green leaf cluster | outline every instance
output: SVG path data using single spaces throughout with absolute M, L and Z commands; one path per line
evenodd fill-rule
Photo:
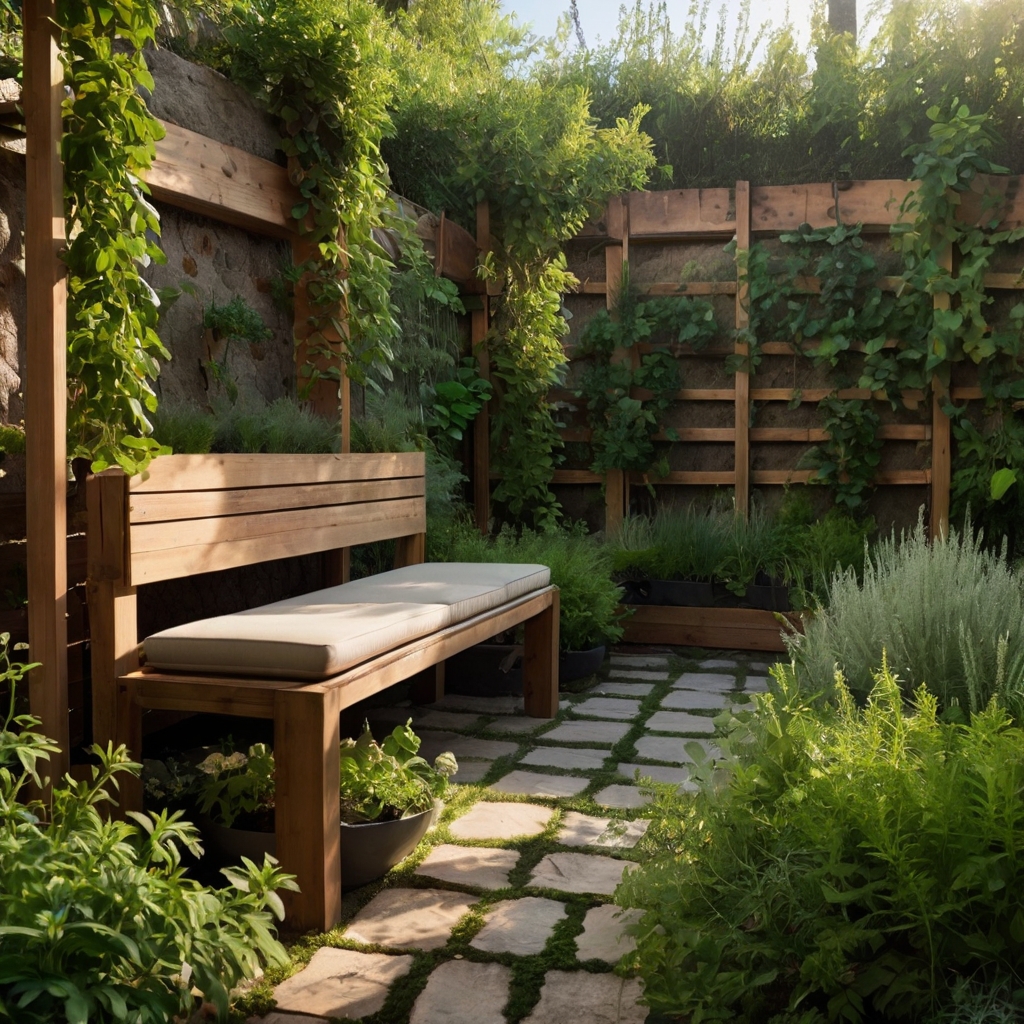
M 463 434 L 492 395 L 490 383 L 479 376 L 476 360 L 468 357 L 457 367 L 454 379 L 438 381 L 426 396 L 431 399 L 431 409 L 426 425 L 438 430 L 444 435 L 454 440 L 462 440 Z
M 217 824 L 230 828 L 241 815 L 248 816 L 274 809 L 275 765 L 272 751 L 265 744 L 259 743 L 250 747 L 247 754 L 237 751 L 226 754 L 215 751 L 198 764 L 195 785 L 195 796 L 200 812 L 211 817 Z
M 367 723 L 360 738 L 343 740 L 341 746 L 341 819 L 351 824 L 396 819 L 430 810 L 436 800 L 443 799 L 447 792 L 450 778 L 457 770 L 457 762 L 450 752 L 441 753 L 432 764 L 418 754 L 421 741 L 411 729 L 411 720 L 403 726 L 397 726 L 381 745 L 375 741 Z
M 29 783 L 41 786 L 44 763 L 58 748 L 38 731 L 39 720 L 15 713 L 16 687 L 29 667 L 8 662 L 6 634 L 0 637 L 0 681 L 9 692 L 9 704 L 0 726 L 0 872 L 5 880 L 0 895 L 0 1018 L 21 1024 L 88 1024 L 91 1020 L 127 1024 L 164 1024 L 175 1016 L 189 1017 L 196 1007 L 194 989 L 226 1015 L 231 989 L 241 980 L 254 977 L 264 964 L 285 965 L 288 956 L 273 936 L 274 918 L 284 918 L 278 889 L 296 887 L 269 856 L 261 867 L 245 860 L 242 867 L 224 871 L 230 887 L 215 891 L 186 878 L 181 862 L 182 851 L 201 854 L 197 832 L 180 813 L 131 814 L 131 821 L 114 820 L 109 813 L 122 775 L 139 771 L 123 748 L 92 748 L 96 761 L 87 780 L 57 782 L 48 804 L 23 796 Z
M 995 700 L 963 725 L 942 720 L 935 697 L 922 686 L 905 709 L 903 690 L 884 659 L 865 706 L 859 707 L 838 676 L 831 701 L 823 703 L 798 683 L 792 669 L 777 665 L 772 693 L 756 696 L 756 710 L 730 718 L 726 758 L 711 769 L 697 743 L 696 796 L 662 795 L 644 844 L 647 858 L 618 888 L 616 902 L 644 911 L 636 927 L 637 951 L 626 962 L 640 970 L 646 999 L 655 1011 L 699 1022 L 741 1018 L 759 1024 L 783 1009 L 833 1021 L 926 1022 L 953 1006 L 958 978 L 970 978 L 978 988 L 1019 990 L 1024 921 L 1018 893 L 1024 881 L 1024 809 L 1018 796 L 1024 783 L 1024 735 Z
M 677 347 L 684 344 L 699 352 L 717 333 L 712 307 L 709 301 L 682 296 L 643 298 L 630 278 L 628 264 L 624 263 L 620 286 L 611 310 L 600 310 L 585 326 L 574 356 L 587 364 L 580 377 L 577 395 L 586 399 L 587 417 L 592 430 L 593 472 L 603 473 L 610 469 L 630 470 L 664 476 L 668 471 L 667 456 L 657 457 L 656 437 L 682 383 L 676 356 Z M 650 398 L 634 398 L 634 389 L 652 392 Z

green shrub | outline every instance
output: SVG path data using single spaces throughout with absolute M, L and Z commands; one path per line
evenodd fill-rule
M 0 424 L 0 453 L 20 454 L 25 452 L 25 434 L 22 429 L 4 424 Z
M 227 452 L 300 454 L 330 453 L 338 450 L 340 437 L 340 421 L 320 417 L 291 398 L 280 398 L 269 405 L 256 398 L 250 398 L 235 405 L 222 405 L 216 411 L 216 437 L 213 447 L 214 451 Z
M 216 435 L 217 426 L 214 416 L 194 405 L 161 402 L 151 419 L 153 427 L 153 437 L 161 444 L 170 447 L 175 454 L 205 454 L 211 451 Z
M 906 713 L 900 685 L 884 664 L 864 709 L 841 684 L 825 706 L 799 687 L 792 668 L 776 667 L 777 691 L 757 697 L 756 710 L 733 719 L 723 763 L 696 768 L 699 789 L 694 797 L 660 794 L 645 845 L 649 858 L 622 883 L 615 897 L 624 906 L 642 908 L 633 963 L 643 975 L 646 999 L 655 1011 L 700 1021 L 741 1019 L 757 1024 L 783 1011 L 822 1011 L 830 1020 L 917 1021 L 951 1004 L 951 986 L 962 976 L 988 986 L 1020 987 L 1024 932 L 1020 895 L 1024 881 L 1024 734 L 995 702 L 963 725 L 941 720 L 936 699 L 922 686 Z
M 1000 555 L 983 549 L 980 536 L 951 530 L 947 539 L 929 543 L 921 520 L 913 532 L 879 542 L 865 563 L 862 582 L 851 569 L 834 575 L 827 606 L 808 622 L 805 636 L 790 637 L 790 650 L 806 688 L 827 690 L 837 666 L 854 692 L 865 696 L 872 686 L 871 666 L 883 647 L 908 696 L 923 682 L 946 709 L 956 705 L 971 712 L 982 709 L 996 693 L 1018 721 L 1024 713 L 1024 589 L 1020 578 Z
M 612 562 L 609 550 L 587 535 L 583 523 L 543 533 L 525 530 L 519 535 L 506 527 L 495 539 L 484 537 L 467 522 L 449 533 L 447 548 L 435 548 L 439 561 L 538 563 L 551 569 L 551 582 L 560 588 L 560 645 L 563 650 L 585 650 L 618 640 L 623 633 L 618 609 L 622 591 L 611 579 Z
M 88 1021 L 163 1024 L 175 1017 L 189 1018 L 195 1008 L 194 988 L 226 1014 L 230 989 L 244 978 L 253 978 L 262 963 L 287 964 L 288 956 L 272 934 L 272 914 L 284 916 L 277 889 L 296 887 L 268 858 L 261 868 L 245 860 L 243 868 L 224 871 L 231 887 L 214 891 L 184 877 L 180 850 L 201 853 L 195 829 L 177 813 L 132 814 L 132 822 L 110 820 L 107 809 L 115 800 L 119 776 L 138 771 L 123 748 L 92 748 L 97 760 L 89 780 L 55 785 L 50 805 L 22 799 L 27 783 L 41 784 L 39 770 L 56 746 L 38 732 L 39 720 L 14 714 L 15 689 L 25 668 L 7 663 L 5 634 L 0 639 L 0 686 L 10 691 L 10 705 L 0 723 L 0 997 L 0 1018 L 24 1024 L 83 1024 Z

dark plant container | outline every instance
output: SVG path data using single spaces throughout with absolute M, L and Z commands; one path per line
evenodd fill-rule
M 522 646 L 507 644 L 478 644 L 447 659 L 445 666 L 445 688 L 447 692 L 472 696 L 519 695 L 523 693 L 521 666 Z
M 357 824 L 341 823 L 341 868 L 343 889 L 357 888 L 381 877 L 413 851 L 437 817 L 439 808 L 433 808 L 401 819 Z M 274 833 L 228 828 L 217 824 L 207 817 L 199 815 L 197 820 L 205 841 L 207 855 L 212 857 L 218 866 L 238 864 L 243 856 L 260 865 L 265 853 L 276 855 L 276 838 Z
M 689 580 L 651 580 L 651 604 L 678 607 L 714 607 L 714 589 L 712 583 Z
M 560 654 L 559 663 L 559 683 L 573 681 L 594 674 L 600 670 L 606 651 L 606 647 L 602 645 L 586 651 L 565 651 Z
M 658 581 L 644 580 L 624 580 L 618 583 L 623 592 L 622 603 L 628 605 L 652 605 L 660 603 L 653 598 L 652 591 L 653 584 Z
M 785 612 L 791 610 L 788 587 L 779 581 L 769 577 L 765 574 L 759 574 L 754 585 L 747 587 L 744 602 L 748 607 L 770 611 Z
M 725 582 L 716 579 L 712 584 L 714 597 L 714 607 L 737 608 L 744 606 L 745 595 L 739 595 L 730 590 Z
M 413 851 L 430 827 L 435 811 L 431 809 L 402 819 L 357 824 L 341 823 L 342 889 L 358 888 L 381 877 Z

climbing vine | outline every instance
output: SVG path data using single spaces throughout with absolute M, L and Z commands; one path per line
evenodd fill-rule
M 586 399 L 587 417 L 592 430 L 593 472 L 603 473 L 610 469 L 631 470 L 665 476 L 668 472 L 667 456 L 658 458 L 655 445 L 663 416 L 671 407 L 682 384 L 675 351 L 682 344 L 699 351 L 713 338 L 716 330 L 712 307 L 709 301 L 682 296 L 642 298 L 630 279 L 628 264 L 623 265 L 621 285 L 612 311 L 602 310 L 587 323 L 575 355 L 587 362 L 577 394 Z M 634 398 L 633 388 L 651 392 L 651 398 Z M 668 428 L 664 433 L 669 440 L 677 440 L 675 432 Z
M 155 143 L 164 133 L 158 121 L 150 115 L 138 90 L 154 88 L 141 51 L 153 39 L 157 22 L 155 5 L 145 2 L 109 4 L 94 0 L 60 0 L 58 11 L 67 94 L 63 107 L 65 126 L 62 148 L 69 241 L 64 257 L 68 267 L 68 443 L 70 456 L 89 458 L 95 471 L 117 463 L 129 473 L 138 473 L 161 448 L 149 435 L 151 427 L 148 417 L 157 407 L 152 383 L 160 371 L 156 356 L 170 357 L 156 333 L 159 298 L 140 273 L 143 268 L 164 257 L 154 238 L 160 230 L 158 213 L 148 201 L 140 177 L 155 157 Z

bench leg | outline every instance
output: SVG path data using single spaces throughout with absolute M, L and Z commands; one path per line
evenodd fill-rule
M 337 925 L 341 915 L 341 871 L 339 727 L 340 701 L 339 690 L 285 689 L 275 695 L 274 747 L 276 767 L 275 819 L 277 856 L 283 869 L 295 875 L 301 892 L 283 892 L 288 929 L 326 931 Z
M 135 684 L 131 682 L 118 682 L 115 714 L 116 718 L 115 733 L 113 740 L 114 746 L 125 745 L 133 758 L 138 761 L 142 761 L 142 711 L 136 700 Z M 123 817 L 127 811 L 143 811 L 143 785 L 141 776 L 123 775 L 120 780 L 118 816 Z
M 551 605 L 538 615 L 525 622 L 525 643 L 523 665 L 524 699 L 526 714 L 533 717 L 552 718 L 558 713 L 559 625 L 559 593 L 556 588 L 553 592 Z
M 432 704 L 443 698 L 445 681 L 445 662 L 442 661 L 411 678 L 410 695 L 413 703 L 419 705 Z

